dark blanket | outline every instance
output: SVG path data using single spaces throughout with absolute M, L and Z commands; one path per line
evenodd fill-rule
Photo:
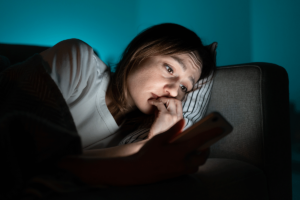
M 82 154 L 81 142 L 72 117 L 67 105 L 63 97 L 58 88 L 47 72 L 47 68 L 44 67 L 42 57 L 38 54 L 36 54 L 24 62 L 12 66 L 0 73 L 0 131 L 1 153 L 1 183 L 0 199 L 10 199 L 15 198 L 21 195 L 29 180 L 42 174 L 51 174 L 58 160 L 67 155 Z

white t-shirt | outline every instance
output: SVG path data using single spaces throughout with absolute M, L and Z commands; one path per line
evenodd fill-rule
M 105 71 L 107 67 L 95 54 L 93 50 L 89 45 L 78 39 L 69 39 L 61 42 L 41 53 L 42 58 L 49 64 L 51 70 L 50 75 L 60 90 L 69 108 L 80 136 L 83 149 L 88 149 L 105 148 L 114 137 L 119 127 L 108 109 L 105 100 L 106 91 L 109 81 L 109 75 L 103 71 Z

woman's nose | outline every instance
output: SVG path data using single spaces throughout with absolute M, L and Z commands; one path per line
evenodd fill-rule
M 166 92 L 168 96 L 175 97 L 177 97 L 178 93 L 179 85 L 180 85 L 178 81 L 171 83 L 166 85 L 165 89 L 165 93 Z

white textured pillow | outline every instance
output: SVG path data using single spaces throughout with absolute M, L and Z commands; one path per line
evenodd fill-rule
M 183 112 L 183 117 L 185 120 L 185 125 L 184 130 L 191 126 L 203 118 L 206 112 L 211 93 L 211 90 L 213 83 L 212 75 L 207 78 L 203 79 L 202 79 L 195 84 L 194 86 L 194 90 L 186 95 L 183 101 L 182 100 Z M 140 141 L 146 139 L 148 135 L 150 129 L 148 128 L 141 128 L 131 133 L 124 138 L 119 144 L 120 145 L 132 143 Z M 210 45 L 209 46 L 211 50 L 214 57 L 214 63 L 215 63 L 217 42 L 215 42 Z

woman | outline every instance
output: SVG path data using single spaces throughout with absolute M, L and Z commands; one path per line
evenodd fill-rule
M 194 83 L 201 79 L 208 77 L 214 70 L 209 49 L 203 46 L 201 41 L 195 33 L 181 26 L 173 24 L 161 24 L 150 28 L 139 34 L 127 47 L 118 65 L 114 74 L 109 74 L 110 70 L 105 65 L 94 53 L 91 47 L 79 40 L 66 40 L 43 52 L 41 54 L 52 70 L 50 74 L 62 93 L 70 109 L 82 141 L 83 149 L 89 149 L 102 148 L 102 150 L 95 151 L 84 151 L 87 153 L 110 157 L 130 155 L 135 152 L 152 137 L 167 130 L 182 118 L 182 107 L 181 102 L 187 93 L 193 89 Z M 103 149 L 106 145 L 103 139 L 114 133 L 122 123 L 123 132 L 129 132 L 132 124 L 147 124 L 152 125 L 147 140 L 138 143 L 107 149 Z M 102 94 L 98 89 L 102 87 Z M 154 112 L 157 116 L 153 120 Z M 71 62 L 68 60 L 76 60 Z
M 195 150 L 207 139 L 200 135 L 194 140 L 177 144 L 169 144 L 168 140 L 175 133 L 183 128 L 182 109 L 181 101 L 188 92 L 193 90 L 194 84 L 200 79 L 208 77 L 214 70 L 213 60 L 208 48 L 203 45 L 199 37 L 193 32 L 179 25 L 173 24 L 160 24 L 147 29 L 134 38 L 125 50 L 121 60 L 117 65 L 115 73 L 110 73 L 110 69 L 95 55 L 91 47 L 79 40 L 65 40 L 40 54 L 45 61 L 44 66 L 58 87 L 68 106 L 81 139 L 82 148 L 85 149 L 81 155 L 66 156 L 58 162 L 57 166 L 74 174 L 84 183 L 90 185 L 125 186 L 146 184 L 168 179 L 182 175 L 196 172 L 199 166 L 205 162 L 208 155 L 209 149 L 200 153 Z M 126 133 L 137 128 L 136 124 L 142 123 L 151 127 L 148 138 L 139 142 L 107 148 L 107 143 L 96 142 L 115 132 L 119 129 Z
M 155 136 L 168 130 L 182 118 L 182 108 L 181 101 L 187 92 L 192 91 L 195 82 L 202 78 L 208 77 L 213 71 L 212 57 L 209 51 L 202 43 L 199 37 L 193 32 L 179 25 L 173 24 L 160 24 L 147 29 L 134 38 L 125 50 L 121 60 L 117 65 L 115 73 L 107 73 L 110 71 L 99 58 L 95 56 L 91 47 L 79 40 L 70 40 L 64 41 L 40 54 L 52 69 L 51 76 L 61 91 L 69 107 L 82 140 L 83 148 L 93 146 L 99 138 L 116 131 L 123 122 L 123 126 L 144 123 L 150 121 L 151 128 L 148 138 L 144 141 L 115 147 L 84 151 L 83 156 L 91 156 L 99 158 L 109 158 L 133 155 L 150 140 Z M 99 87 L 103 88 L 105 97 L 95 93 Z M 108 130 L 97 129 L 103 120 Z M 106 101 L 99 110 L 97 101 Z M 99 113 L 102 109 L 108 109 L 110 112 Z M 74 60 L 68 65 L 65 60 Z M 71 51 L 67 55 L 65 51 Z M 71 70 L 65 67 L 70 66 Z M 86 65 L 95 67 L 85 67 Z M 90 101 L 94 99 L 96 103 Z M 109 121 L 111 116 L 113 120 Z

